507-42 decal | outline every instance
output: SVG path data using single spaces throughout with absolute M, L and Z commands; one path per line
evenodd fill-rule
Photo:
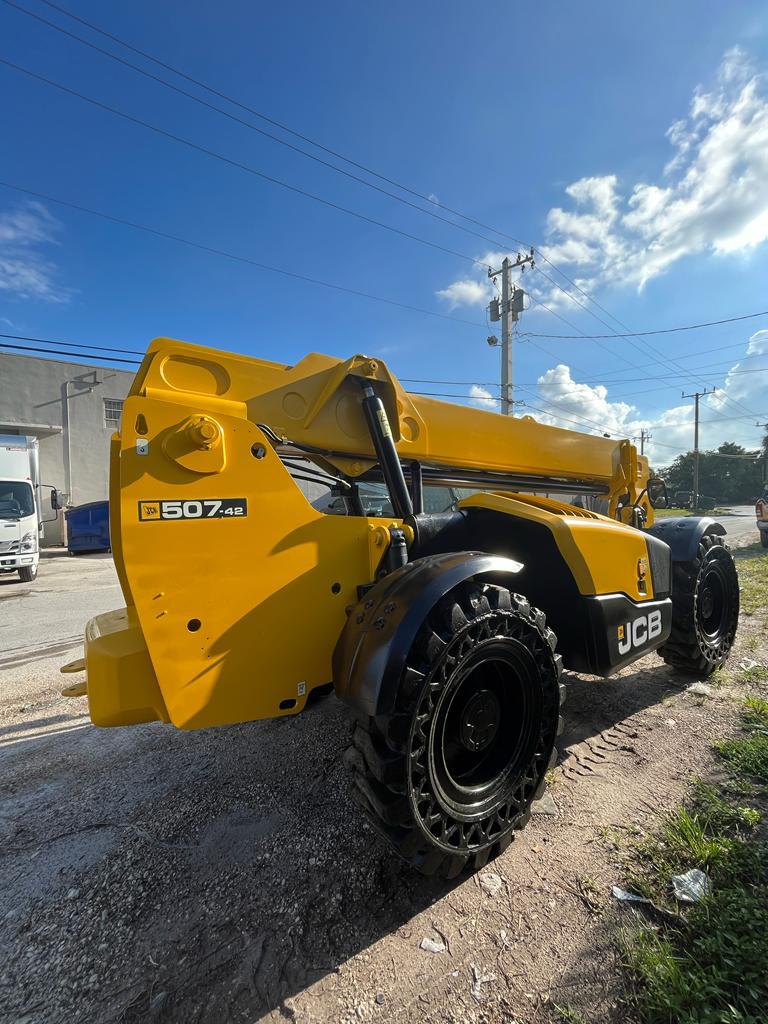
M 247 500 L 243 498 L 227 499 L 171 500 L 149 500 L 139 501 L 138 506 L 139 521 L 197 520 L 202 519 L 247 517 Z

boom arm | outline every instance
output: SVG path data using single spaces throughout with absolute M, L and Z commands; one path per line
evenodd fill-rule
M 322 455 L 326 461 L 353 478 L 374 466 L 376 457 L 361 406 L 360 378 L 373 382 L 383 402 L 401 461 L 419 461 L 435 481 L 459 484 L 473 483 L 486 473 L 491 484 L 505 477 L 514 486 L 499 489 L 591 492 L 606 495 L 613 517 L 621 503 L 625 522 L 630 520 L 631 506 L 640 501 L 651 523 L 653 512 L 644 494 L 648 479 L 648 463 L 628 440 L 614 440 L 540 424 L 531 417 L 514 418 L 407 393 L 382 361 L 359 355 L 345 361 L 314 353 L 292 366 L 197 347 L 163 338 L 152 342 L 130 393 L 187 405 L 191 393 L 198 393 L 208 411 L 218 410 L 268 426 L 278 435 Z

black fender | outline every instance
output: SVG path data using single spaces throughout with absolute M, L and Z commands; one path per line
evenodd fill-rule
M 691 561 L 695 556 L 702 537 L 706 535 L 726 535 L 726 529 L 718 522 L 710 517 L 670 517 L 661 520 L 650 527 L 646 528 L 645 532 L 662 540 L 669 546 L 673 563 Z
M 479 577 L 504 585 L 510 585 L 514 577 L 523 567 L 522 563 L 497 555 L 475 552 L 450 552 L 420 558 L 406 564 L 377 582 L 354 607 L 337 643 L 333 657 L 333 678 L 336 695 L 360 715 L 371 717 L 390 714 L 394 711 L 398 688 L 409 651 L 426 616 L 442 597 L 460 583 Z

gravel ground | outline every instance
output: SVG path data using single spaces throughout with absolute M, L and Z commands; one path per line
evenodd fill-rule
M 404 870 L 367 826 L 348 797 L 341 757 L 351 727 L 346 709 L 331 696 L 299 717 L 189 733 L 158 724 L 102 731 L 89 726 L 85 699 L 61 699 L 58 667 L 75 656 L 85 618 L 121 603 L 110 559 L 46 559 L 34 588 L 0 580 L 0 1018 L 18 1024 L 259 1021 L 426 1022 L 557 1021 L 554 1005 L 573 1006 L 590 1022 L 629 1022 L 621 997 L 614 924 L 630 911 L 610 901 L 610 887 L 618 878 L 612 834 L 647 822 L 657 810 L 678 801 L 692 775 L 711 772 L 710 740 L 731 730 L 735 705 L 727 687 L 703 698 L 651 656 L 609 681 L 568 674 L 567 722 L 553 788 L 511 848 L 479 875 L 447 886 Z M 768 662 L 763 624 L 745 618 L 733 664 L 746 657 Z

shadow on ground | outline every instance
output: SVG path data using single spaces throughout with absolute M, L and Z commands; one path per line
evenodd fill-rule
M 0 996 L 0 1010 L 10 1019 L 89 1022 L 183 1021 L 187 1024 L 256 1019 L 272 1010 L 294 1020 L 288 1001 L 386 935 L 407 927 L 413 917 L 450 892 L 450 885 L 422 878 L 401 866 L 368 827 L 348 797 L 342 757 L 351 725 L 346 709 L 331 697 L 297 717 L 187 734 L 156 725 L 130 730 L 64 729 L 58 709 L 43 708 L 25 733 L 6 729 L 0 749 L 2 849 L 0 869 L 9 915 L 0 919 L 7 956 Z M 682 686 L 663 666 L 657 672 L 639 671 L 611 681 L 568 676 L 567 726 L 559 746 L 567 748 L 612 727 Z

